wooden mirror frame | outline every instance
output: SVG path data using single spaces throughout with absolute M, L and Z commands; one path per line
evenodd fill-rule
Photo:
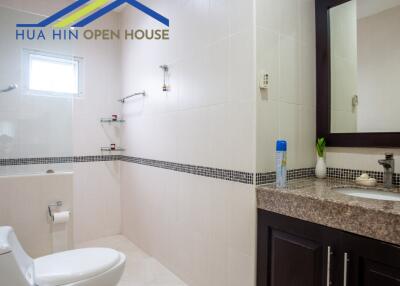
M 327 142 L 327 146 L 336 147 L 400 147 L 400 132 L 372 133 L 331 133 L 331 62 L 330 39 L 330 26 L 329 9 L 339 5 L 351 1 L 349 0 L 315 0 L 316 8 L 316 52 L 317 90 L 317 138 L 324 137 Z M 400 129 L 400 121 L 399 123 L 399 131 Z

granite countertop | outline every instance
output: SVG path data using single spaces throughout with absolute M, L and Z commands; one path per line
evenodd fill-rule
M 289 181 L 287 189 L 277 189 L 274 184 L 269 184 L 257 187 L 257 208 L 307 221 L 357 234 L 379 240 L 395 244 L 400 245 L 400 202 L 387 201 L 383 201 L 353 197 L 336 192 L 331 188 L 353 187 L 362 188 L 352 182 L 335 179 L 320 180 L 312 178 Z M 400 187 L 389 191 L 400 193 Z M 387 191 L 381 185 L 376 188 Z

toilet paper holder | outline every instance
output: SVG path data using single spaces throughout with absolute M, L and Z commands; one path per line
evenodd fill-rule
M 53 210 L 51 209 L 63 206 L 63 202 L 61 201 L 57 201 L 56 203 L 48 205 L 48 213 L 51 219 L 53 219 Z

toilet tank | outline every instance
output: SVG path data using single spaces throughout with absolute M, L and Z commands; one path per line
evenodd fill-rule
M 0 227 L 0 285 L 27 286 L 34 286 L 33 275 L 34 271 L 33 266 L 33 262 L 32 258 L 27 255 L 21 246 L 15 234 L 14 230 L 10 227 L 4 226 L 6 227 Z

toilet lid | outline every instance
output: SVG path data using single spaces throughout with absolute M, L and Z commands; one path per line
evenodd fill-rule
M 75 282 L 85 280 L 103 273 L 115 266 L 120 260 L 120 253 L 112 249 L 100 248 L 86 248 L 58 253 L 42 257 L 34 260 L 35 283 L 40 286 L 57 286 Z

